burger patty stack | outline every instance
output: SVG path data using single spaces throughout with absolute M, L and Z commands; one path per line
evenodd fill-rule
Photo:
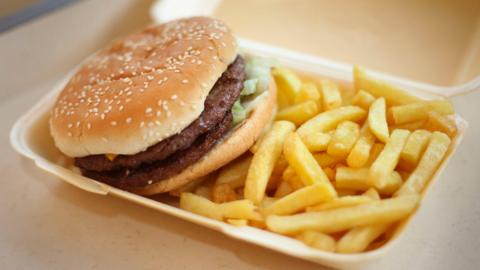
M 85 176 L 119 188 L 131 190 L 141 189 L 178 175 L 195 165 L 232 131 L 232 107 L 239 98 L 245 79 L 245 67 L 243 58 L 237 54 L 237 47 L 234 37 L 226 26 L 218 20 L 202 17 L 194 17 L 147 28 L 139 33 L 117 42 L 88 59 L 67 84 L 57 100 L 50 119 L 50 130 L 58 148 L 67 155 L 75 158 L 75 164 Z M 258 130 L 267 122 L 262 118 L 260 122 L 252 131 L 252 144 L 258 135 Z M 190 181 L 191 177 L 179 177 L 178 184 L 170 185 L 169 189 Z M 208 173 L 213 167 L 209 166 L 202 174 Z M 164 188 L 156 189 L 160 192 L 169 191 Z M 236 154 L 228 157 L 228 161 L 235 158 Z M 244 145 L 245 151 L 250 145 Z

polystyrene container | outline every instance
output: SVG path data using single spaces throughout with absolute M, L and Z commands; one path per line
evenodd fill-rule
M 197 215 L 178 208 L 178 204 L 160 196 L 154 198 L 144 197 L 118 189 L 109 186 L 82 176 L 73 167 L 72 160 L 65 157 L 57 150 L 49 133 L 48 124 L 49 113 L 55 101 L 56 96 L 62 89 L 68 78 L 68 76 L 19 119 L 12 128 L 10 135 L 11 144 L 22 155 L 33 160 L 38 167 L 83 190 L 101 195 L 111 195 L 125 199 L 221 232 L 226 235 L 289 255 L 332 267 L 339 268 L 359 268 L 379 258 L 395 245 L 408 227 L 415 222 L 415 213 L 396 228 L 390 240 L 379 248 L 368 252 L 357 254 L 338 254 L 321 251 L 311 248 L 296 240 L 252 227 L 237 227 Z M 240 48 L 249 53 L 278 58 L 280 64 L 311 75 L 326 78 L 330 78 L 347 85 L 352 83 L 351 65 L 342 64 L 312 56 L 248 40 L 240 39 Z M 373 73 L 375 77 L 399 86 L 422 98 L 431 98 L 448 95 L 462 91 L 475 89 L 478 79 L 462 86 L 443 89 L 435 86 L 411 81 L 379 73 Z M 455 116 L 458 131 L 444 161 L 423 192 L 423 197 L 427 194 L 430 187 L 438 178 L 459 145 L 467 127 L 467 122 L 458 115 Z

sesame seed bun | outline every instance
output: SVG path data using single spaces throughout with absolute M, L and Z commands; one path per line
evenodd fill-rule
M 237 56 L 237 46 L 233 35 L 222 21 L 206 17 L 193 17 L 150 27 L 138 33 L 117 42 L 88 59 L 67 84 L 59 96 L 53 109 L 50 121 L 50 130 L 56 145 L 65 155 L 72 157 L 80 157 L 98 154 L 119 154 L 130 155 L 138 153 L 159 142 L 181 131 L 196 119 L 203 112 L 205 99 L 215 83 Z
M 143 195 L 151 195 L 171 191 L 191 181 L 203 176 L 207 175 L 220 168 L 241 155 L 251 147 L 261 134 L 264 128 L 272 119 L 276 104 L 276 85 L 272 79 L 268 89 L 268 95 L 265 96 L 263 101 L 254 109 L 246 120 L 229 134 L 211 150 L 197 162 L 183 170 L 182 172 L 174 176 L 144 187 L 130 191 Z

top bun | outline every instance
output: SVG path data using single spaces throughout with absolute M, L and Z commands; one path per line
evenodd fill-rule
M 136 34 L 119 41 L 89 58 L 67 84 L 59 96 L 53 109 L 50 121 L 50 130 L 56 145 L 63 153 L 71 157 L 79 157 L 97 154 L 135 154 L 181 131 L 196 119 L 203 112 L 205 99 L 219 77 L 235 59 L 237 54 L 237 47 L 235 39 L 225 24 L 218 20 L 205 17 L 192 17 L 150 27 Z

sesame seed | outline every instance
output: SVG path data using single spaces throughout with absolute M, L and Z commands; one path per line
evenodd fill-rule
M 148 107 L 145 112 L 147 114 L 151 113 L 152 112 L 152 108 L 150 107 Z
M 184 84 L 187 84 L 189 82 L 187 81 L 189 80 L 186 79 L 182 80 L 183 85 Z
M 179 97 L 175 94 L 171 96 L 171 99 L 174 100 L 178 98 Z
M 67 126 L 69 129 L 73 127 L 73 124 L 71 123 L 70 122 Z
M 117 122 L 116 121 L 111 121 L 110 123 L 112 126 L 116 126 L 117 124 Z
M 132 118 L 131 117 L 127 117 L 129 118 L 126 118 L 125 122 L 128 124 L 130 124 L 132 122 Z
M 144 127 L 145 123 L 146 122 L 141 121 L 143 122 L 140 122 L 140 128 Z
M 87 129 L 91 129 L 91 123 L 87 123 Z

